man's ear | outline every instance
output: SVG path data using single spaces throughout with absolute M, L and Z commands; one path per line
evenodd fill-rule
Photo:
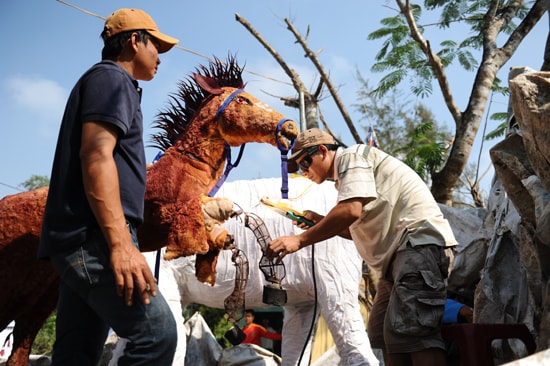
M 323 158 L 324 159 L 329 150 L 328 149 L 325 145 L 320 145 L 319 144 L 318 149 L 322 152 Z
M 129 38 L 128 40 L 130 48 L 134 50 L 134 52 L 137 52 L 138 34 L 135 32 L 133 32 Z

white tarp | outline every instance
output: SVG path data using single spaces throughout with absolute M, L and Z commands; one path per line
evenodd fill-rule
M 284 308 L 284 318 L 282 348 L 282 365 L 296 365 L 303 348 L 308 347 L 302 359 L 302 365 L 308 365 L 311 340 L 307 341 L 307 335 L 312 321 L 319 314 L 314 314 L 315 291 L 312 275 L 312 254 L 314 258 L 318 302 L 317 309 L 326 320 L 338 350 L 347 365 L 379 364 L 371 350 L 358 301 L 359 287 L 362 271 L 362 262 L 352 242 L 341 238 L 335 238 L 328 241 L 315 244 L 314 248 L 308 247 L 285 257 L 286 275 L 282 282 L 283 288 L 287 291 L 288 301 Z M 217 308 L 223 308 L 225 299 L 234 289 L 235 268 L 229 251 L 222 251 L 216 267 L 217 273 L 216 284 L 212 286 L 198 282 L 195 277 L 194 257 L 179 258 L 163 264 L 166 268 L 171 267 L 172 273 L 162 270 L 160 276 L 160 290 L 168 297 L 174 297 L 173 286 L 168 286 L 167 282 L 176 280 L 183 305 L 195 302 Z M 266 195 L 278 201 L 281 197 L 281 178 L 269 178 L 250 181 L 225 182 L 216 196 L 230 199 L 241 207 L 242 211 L 255 213 L 264 220 L 272 238 L 299 232 L 289 220 L 260 205 L 260 198 Z M 262 302 L 263 286 L 267 283 L 258 267 L 261 251 L 252 232 L 239 219 L 231 219 L 224 225 L 235 238 L 236 245 L 246 253 L 249 262 L 250 274 L 246 292 L 246 308 L 269 307 Z M 300 209 L 310 209 L 325 215 L 336 202 L 336 191 L 333 183 L 328 182 L 318 185 L 302 177 L 289 178 L 289 203 Z
M 13 329 L 15 325 L 15 321 L 11 321 L 6 328 L 0 331 L 0 360 L 7 359 L 10 355 L 12 351 L 13 343 Z

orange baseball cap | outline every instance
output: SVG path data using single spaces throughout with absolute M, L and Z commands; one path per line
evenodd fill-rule
M 110 38 L 112 36 L 122 32 L 136 30 L 145 30 L 160 43 L 159 53 L 163 53 L 168 51 L 180 40 L 162 33 L 159 31 L 157 26 L 153 19 L 144 11 L 139 9 L 123 8 L 114 12 L 106 19 L 104 27 L 104 33 L 106 38 Z

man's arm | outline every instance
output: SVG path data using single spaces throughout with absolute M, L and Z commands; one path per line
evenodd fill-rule
M 151 295 L 156 296 L 155 279 L 144 256 L 133 246 L 121 203 L 118 174 L 113 156 L 113 152 L 117 141 L 117 127 L 98 122 L 85 122 L 83 125 L 80 155 L 84 187 L 89 204 L 111 250 L 111 265 L 115 276 L 117 291 L 120 296 L 125 295 L 126 302 L 130 307 L 135 284 L 138 288 L 145 305 L 149 303 L 148 285 L 151 290 Z
M 313 211 L 308 210 L 304 210 L 304 217 L 314 223 L 314 224 L 318 222 L 326 216 L 324 216 L 319 214 Z M 351 239 L 351 235 L 349 229 L 349 227 L 348 227 L 339 233 L 337 235 L 342 237 L 346 239 Z M 293 223 L 303 230 L 308 230 L 311 226 L 305 223 L 300 223 L 296 221 L 293 221 Z
M 330 238 L 337 235 L 344 236 L 349 234 L 349 226 L 361 216 L 363 205 L 374 198 L 369 199 L 361 198 L 354 198 L 341 201 L 329 211 L 329 213 L 312 227 L 298 235 L 280 237 L 272 241 L 267 252 L 268 259 L 272 259 L 278 255 L 281 260 L 287 253 L 292 253 L 304 247 Z
M 273 340 L 282 340 L 282 335 L 281 333 L 271 332 L 266 329 L 262 327 L 260 332 L 261 336 L 261 337 Z
M 349 232 L 349 226 L 361 216 L 364 199 L 362 198 L 354 198 L 338 202 L 328 213 L 327 215 L 314 226 L 299 235 L 300 241 L 300 248 L 331 238 L 342 233 Z

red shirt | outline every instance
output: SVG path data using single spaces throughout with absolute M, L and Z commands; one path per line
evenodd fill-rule
M 274 340 L 281 340 L 283 336 L 279 333 L 275 333 L 267 331 L 263 326 L 253 323 L 250 325 L 242 329 L 246 336 L 246 337 L 242 343 L 248 343 L 255 344 L 261 347 L 261 342 L 260 338 L 266 338 Z

